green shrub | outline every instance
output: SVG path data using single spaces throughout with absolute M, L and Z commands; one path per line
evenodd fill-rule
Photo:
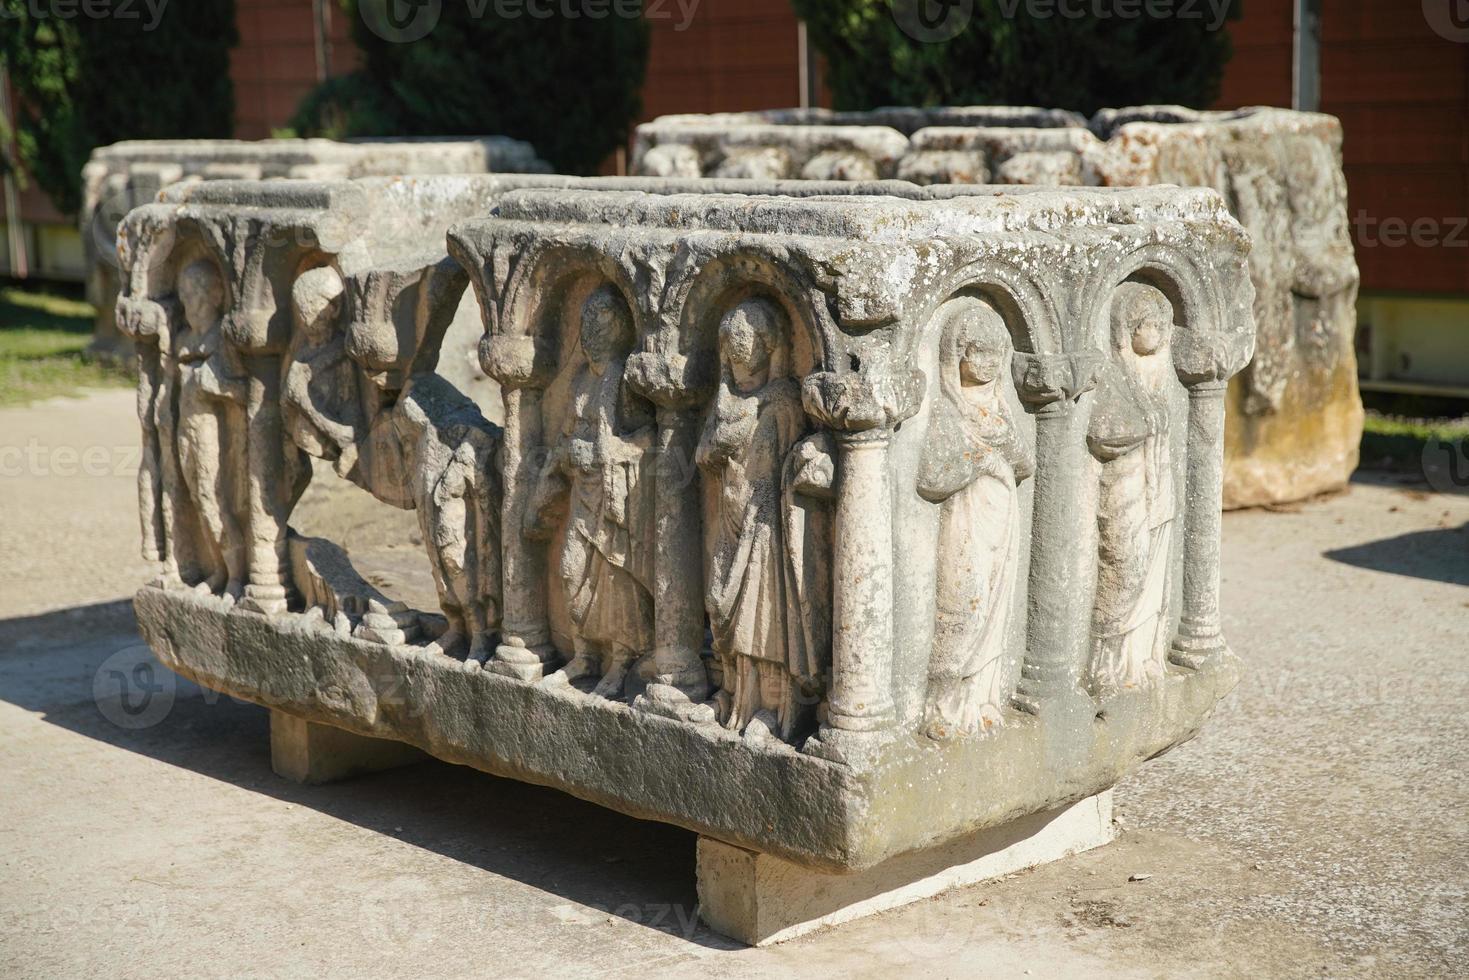
M 189 0 L 165 4 L 155 22 L 146 4 L 112 5 L 113 12 L 129 12 L 136 16 L 95 18 L 85 17 L 86 4 L 76 6 L 69 17 L 33 15 L 29 0 L 0 0 L 0 50 L 13 85 L 16 120 L 14 135 L 20 167 L 29 172 L 61 212 L 75 213 L 80 205 L 80 173 L 93 148 L 126 139 L 225 138 L 232 136 L 234 105 L 228 52 L 238 41 L 233 0 Z
M 1100 108 L 1155 103 L 1206 107 L 1214 102 L 1231 45 L 1222 21 L 1238 17 L 1237 0 L 1223 0 L 1223 10 L 1209 0 L 1186 4 L 1157 5 L 1137 0 L 948 0 L 792 0 L 798 15 L 806 20 L 812 41 L 827 59 L 827 79 L 838 109 L 866 109 L 887 105 L 1026 105 L 1070 109 L 1089 115 Z
M 641 108 L 640 95 L 648 52 L 648 27 L 641 17 L 618 16 L 616 11 L 626 3 L 607 4 L 605 17 L 565 17 L 559 12 L 548 18 L 531 17 L 525 4 L 514 18 L 496 16 L 497 4 L 488 0 L 444 0 L 436 26 L 421 39 L 399 44 L 377 35 L 365 19 L 384 0 L 341 0 L 352 20 L 353 38 L 365 57 L 361 71 L 325 82 L 305 98 L 290 125 L 301 136 L 358 137 L 504 135 L 528 141 L 561 172 L 588 173 L 624 141 Z

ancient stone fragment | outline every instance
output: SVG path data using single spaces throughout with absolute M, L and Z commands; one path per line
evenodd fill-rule
M 1089 122 L 1069 113 L 997 107 L 875 110 L 866 114 L 797 110 L 703 116 L 668 116 L 639 127 L 633 168 L 639 173 L 674 173 L 659 162 L 678 155 L 680 174 L 716 174 L 732 154 L 788 156 L 840 139 L 847 147 L 842 168 L 782 169 L 783 176 L 864 179 L 868 171 L 924 184 L 1024 184 L 1040 186 L 1135 186 L 1166 184 L 1215 188 L 1250 234 L 1257 340 L 1255 358 L 1230 389 L 1226 444 L 1225 507 L 1238 507 L 1296 500 L 1343 487 L 1356 466 L 1362 423 L 1353 341 L 1358 277 L 1348 228 L 1339 121 L 1327 115 L 1261 108 L 1205 113 L 1173 105 L 1102 110 Z M 871 152 L 867 168 L 855 158 Z

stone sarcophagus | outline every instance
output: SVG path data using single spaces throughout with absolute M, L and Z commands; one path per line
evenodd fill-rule
M 1129 769 L 1191 737 L 1237 677 L 1216 605 L 1225 389 L 1254 346 L 1247 237 L 1212 190 L 865 189 L 809 195 L 689 193 L 681 186 L 527 177 L 521 190 L 481 181 L 225 184 L 172 194 L 126 218 L 119 325 L 142 344 L 140 399 L 149 462 L 140 478 L 145 547 L 163 570 L 135 599 L 140 629 L 166 665 L 207 686 L 272 707 L 277 717 L 410 744 L 438 756 L 698 832 L 701 912 L 719 930 L 758 943 L 1106 841 L 1109 790 Z M 380 499 L 417 513 L 441 608 L 414 611 L 362 579 L 337 543 L 299 537 L 288 526 L 313 458 Z M 482 366 L 500 384 L 504 425 L 493 423 L 434 369 L 449 322 L 470 287 L 483 317 Z M 430 245 L 445 217 L 477 205 L 479 215 Z
M 1340 123 L 1332 116 L 1267 108 L 1207 113 L 1170 105 L 1100 111 L 1089 123 L 1071 112 L 992 107 L 881 110 L 840 113 L 816 110 L 667 117 L 639 127 L 633 170 L 646 174 L 861 180 L 890 177 L 926 184 L 1011 184 L 1115 187 L 1166 184 L 1215 188 L 1253 239 L 1250 261 L 1258 336 L 1254 358 L 1230 391 L 1227 429 L 1225 505 L 1232 508 L 1296 500 L 1342 488 L 1357 465 L 1363 418 L 1354 352 L 1358 274 L 1349 233 Z
M 525 141 L 496 136 L 476 138 L 423 138 L 337 141 L 325 139 L 217 140 L 132 140 L 95 149 L 83 170 L 83 202 L 79 220 L 88 271 L 88 298 L 98 309 L 94 346 L 99 351 L 127 353 L 128 344 L 116 331 L 113 301 L 119 291 L 114 244 L 119 220 L 133 208 L 156 201 L 161 190 L 178 183 L 220 180 L 296 179 L 319 181 L 397 175 L 509 173 L 548 173 L 550 168 Z

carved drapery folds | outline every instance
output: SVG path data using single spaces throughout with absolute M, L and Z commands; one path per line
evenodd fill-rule
M 1216 608 L 1223 385 L 1248 359 L 1253 336 L 1243 234 L 1212 192 L 1160 190 L 1043 195 L 762 197 L 529 189 L 501 195 L 494 213 L 452 227 L 446 250 L 386 248 L 370 189 L 349 182 L 286 193 L 263 185 L 139 208 L 125 222 L 127 280 L 118 321 L 147 351 L 139 395 L 149 462 L 140 478 L 145 547 L 163 563 L 163 587 L 213 603 L 227 616 L 310 617 L 338 639 L 486 664 L 485 691 L 519 690 L 532 728 L 534 704 L 571 702 L 678 728 L 699 743 L 865 768 L 897 752 L 938 752 L 1071 732 L 1058 761 L 1091 751 L 1090 725 L 1120 705 L 1142 703 L 1170 721 L 1138 746 L 1184 737 L 1196 690 L 1215 691 L 1229 671 Z M 331 544 L 298 538 L 287 526 L 314 459 L 386 503 L 417 512 L 443 619 L 411 610 L 365 583 Z M 446 329 L 470 282 L 485 321 L 479 361 L 502 390 L 504 431 L 434 370 Z

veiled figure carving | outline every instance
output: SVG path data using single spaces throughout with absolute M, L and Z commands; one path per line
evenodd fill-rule
M 1098 506 L 1099 564 L 1094 616 L 1090 683 L 1096 694 L 1136 686 L 1161 675 L 1169 637 L 1165 635 L 1166 607 L 1170 594 L 1169 563 L 1177 504 L 1170 437 L 1169 389 L 1176 384 L 1170 351 L 1173 313 L 1170 301 L 1155 287 L 1126 281 L 1115 292 L 1110 312 L 1111 364 L 1100 381 L 1087 445 L 1101 464 Z
M 173 339 L 177 376 L 177 440 L 179 472 L 197 513 L 205 577 L 199 588 L 236 599 L 242 595 L 247 574 L 244 525 L 248 519 L 244 470 L 230 462 L 245 452 L 245 409 L 247 384 L 244 371 L 232 349 L 223 340 L 220 329 L 225 298 L 223 281 L 214 263 L 201 258 L 186 265 L 179 273 L 176 290 L 182 313 L 181 328 Z
M 716 695 L 716 710 L 724 726 L 753 738 L 773 737 L 792 742 L 807 726 L 821 690 L 829 654 L 830 522 L 825 501 L 833 484 L 829 437 L 811 437 L 799 382 L 791 376 L 789 325 L 785 313 L 767 299 L 747 299 L 726 312 L 719 327 L 720 384 L 696 453 L 696 462 L 705 474 L 706 597 L 715 654 L 723 671 L 722 688 Z
M 566 515 L 559 570 L 573 627 L 573 657 L 547 680 L 558 682 L 600 675 L 594 694 L 618 698 L 633 662 L 653 649 L 653 533 L 655 485 L 650 456 L 655 434 L 653 408 L 625 383 L 625 365 L 636 338 L 632 313 L 621 293 L 608 284 L 593 291 L 581 308 L 578 339 L 581 357 L 572 357 L 553 387 L 565 385 L 566 403 L 554 443 L 527 510 L 526 536 L 547 540 L 555 535 L 557 514 L 564 506 Z
M 970 734 L 1000 723 L 1006 698 L 1004 658 L 1017 581 L 1022 528 L 1019 509 L 1019 484 L 1035 472 L 1034 453 L 1016 426 L 1006 397 L 1012 348 L 1009 333 L 999 313 L 978 297 L 952 300 L 939 313 L 945 319 L 940 344 L 938 386 L 918 479 L 918 491 L 927 501 L 942 503 L 937 554 L 935 641 L 930 662 L 924 726 L 927 735 L 939 740 Z

